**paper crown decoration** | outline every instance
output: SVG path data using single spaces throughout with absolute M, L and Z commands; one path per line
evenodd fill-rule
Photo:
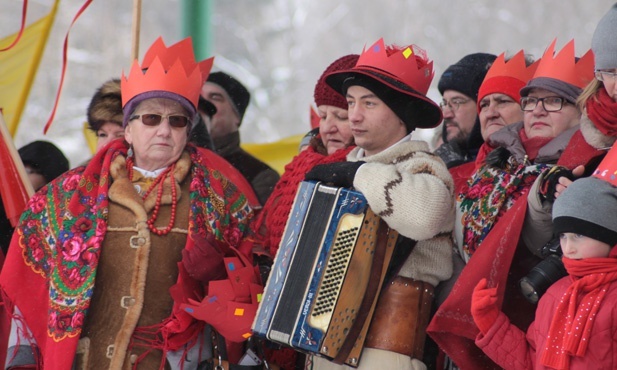
M 592 176 L 609 182 L 613 186 L 617 187 L 617 146 L 613 146 L 607 153 L 603 159 L 594 172 Z
M 529 81 L 533 76 L 537 69 L 540 61 L 538 60 L 527 67 L 524 51 L 522 49 L 512 57 L 506 61 L 505 53 L 500 54 L 495 60 L 488 71 L 484 79 L 486 81 L 492 78 L 501 77 L 511 77 L 524 82 L 525 83 Z
M 367 49 L 365 47 L 356 64 L 355 69 L 359 68 L 373 70 L 378 73 L 384 74 L 401 82 L 411 87 L 420 93 L 426 95 L 434 75 L 433 62 L 429 60 L 426 52 L 421 48 L 413 44 L 406 47 L 389 55 L 384 42 L 383 37 Z
M 563 81 L 583 89 L 594 77 L 594 57 L 593 52 L 589 49 L 577 62 L 575 54 L 574 40 L 570 40 L 557 54 L 555 50 L 556 39 L 554 39 L 544 53 L 534 74 L 533 78 L 543 77 L 552 78 Z
M 520 89 L 524 87 L 533 76 L 539 65 L 539 59 L 527 67 L 524 51 L 522 49 L 507 61 L 504 53 L 500 54 L 493 63 L 487 73 L 478 92 L 478 112 L 480 109 L 480 101 L 489 94 L 500 93 L 507 95 L 518 102 L 520 99 Z
M 197 107 L 202 86 L 208 76 L 213 63 L 213 58 L 209 58 L 199 63 L 195 61 L 191 38 L 187 38 L 169 47 L 164 44 L 163 40 L 159 37 L 150 47 L 145 55 L 141 67 L 135 59 L 127 78 L 123 71 L 121 82 L 122 105 L 123 107 L 134 97 L 145 92 L 154 91 L 165 91 L 179 95 L 185 98 Z

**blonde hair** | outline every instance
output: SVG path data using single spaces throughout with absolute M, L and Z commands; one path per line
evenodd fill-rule
M 599 89 L 603 87 L 603 83 L 595 78 L 593 78 L 584 89 L 577 99 L 576 101 L 576 105 L 582 113 L 584 109 L 588 100 L 592 98 L 597 100 L 596 94 Z

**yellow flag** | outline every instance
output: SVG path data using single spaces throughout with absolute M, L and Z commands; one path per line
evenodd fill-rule
M 284 168 L 299 152 L 299 145 L 305 134 L 301 134 L 282 139 L 275 142 L 263 144 L 241 144 L 242 148 L 259 159 L 266 163 L 274 169 L 280 174 L 284 173 Z
M 25 28 L 20 40 L 17 44 L 10 49 L 0 53 L 0 104 L 10 135 L 14 136 L 37 70 L 53 23 L 59 2 L 56 0 L 49 14 Z M 17 38 L 17 33 L 0 40 L 0 49 L 8 46 Z

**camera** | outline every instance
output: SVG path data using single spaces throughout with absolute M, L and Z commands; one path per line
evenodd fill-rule
M 546 244 L 542 248 L 540 252 L 543 260 L 531 269 L 528 274 L 519 281 L 519 286 L 522 293 L 527 300 L 536 305 L 540 298 L 552 284 L 568 274 L 561 259 L 563 253 L 560 246 L 559 236 L 552 239 Z

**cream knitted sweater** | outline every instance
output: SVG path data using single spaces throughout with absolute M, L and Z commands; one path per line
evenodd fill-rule
M 377 154 L 360 158 L 367 163 L 358 168 L 353 184 L 366 198 L 372 210 L 381 217 L 392 228 L 404 236 L 417 241 L 415 248 L 402 267 L 400 275 L 429 283 L 435 286 L 441 281 L 449 279 L 452 273 L 452 255 L 453 247 L 452 234 L 455 213 L 452 177 L 441 159 L 429 151 L 428 143 L 421 141 L 403 141 Z M 358 147 L 348 154 L 347 161 L 358 161 Z

